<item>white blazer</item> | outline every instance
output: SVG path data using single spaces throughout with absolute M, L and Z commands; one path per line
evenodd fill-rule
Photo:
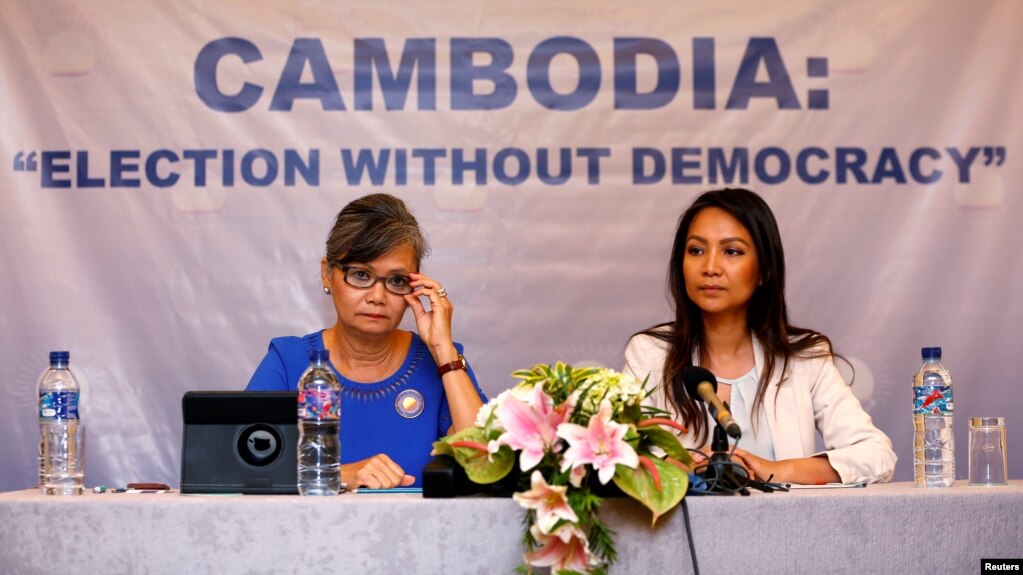
M 790 361 L 787 379 L 779 386 L 781 363 L 779 359 L 764 397 L 764 404 L 776 460 L 801 458 L 825 454 L 843 482 L 891 482 L 897 457 L 893 451 L 890 439 L 876 427 L 848 386 L 830 357 L 811 358 L 794 358 Z M 649 375 L 649 382 L 658 386 L 650 397 L 652 404 L 671 413 L 678 420 L 677 412 L 667 399 L 663 381 L 663 372 L 667 343 L 648 335 L 639 335 L 632 338 L 627 346 L 623 371 L 642 380 Z M 764 351 L 760 341 L 753 337 L 755 371 L 758 382 L 764 363 Z M 703 448 L 690 433 L 680 438 L 687 448 Z M 815 438 L 819 431 L 827 451 L 817 453 Z

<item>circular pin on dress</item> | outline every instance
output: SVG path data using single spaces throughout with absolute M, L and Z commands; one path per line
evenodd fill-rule
M 424 396 L 416 390 L 412 389 L 407 389 L 398 394 L 394 403 L 396 411 L 403 417 L 411 419 L 417 417 L 422 413 L 425 406 Z

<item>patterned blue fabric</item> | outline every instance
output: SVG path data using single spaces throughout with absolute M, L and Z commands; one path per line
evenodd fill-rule
M 340 437 L 342 463 L 356 462 L 381 453 L 388 455 L 408 474 L 416 478 L 415 486 L 421 486 L 422 469 L 431 459 L 432 442 L 445 435 L 452 424 L 452 419 L 441 379 L 436 374 L 437 366 L 427 347 L 417 334 L 413 333 L 410 348 L 402 365 L 390 378 L 374 383 L 361 383 L 348 380 L 335 371 L 342 388 Z M 245 391 L 296 390 L 299 378 L 308 365 L 310 351 L 324 348 L 321 331 L 301 337 L 275 337 L 270 343 L 268 352 L 251 378 Z M 414 389 L 422 396 L 423 410 L 414 417 L 405 417 L 398 410 L 399 393 Z M 470 367 L 468 373 L 482 401 L 487 401 Z M 458 352 L 463 353 L 462 345 L 455 343 Z

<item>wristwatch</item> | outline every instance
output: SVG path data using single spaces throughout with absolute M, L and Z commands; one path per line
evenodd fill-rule
M 440 377 L 449 372 L 456 370 L 466 370 L 468 366 L 468 363 L 463 355 L 459 354 L 458 359 L 449 363 L 438 366 L 437 371 L 437 375 Z

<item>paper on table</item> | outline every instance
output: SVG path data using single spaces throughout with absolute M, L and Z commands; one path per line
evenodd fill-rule
M 405 487 L 383 488 L 370 488 L 360 487 L 349 491 L 353 493 L 370 494 L 401 493 L 407 493 L 422 494 L 423 491 L 421 487 Z
M 844 488 L 852 488 L 865 487 L 867 483 L 861 482 L 857 483 L 851 483 L 847 484 L 839 483 L 830 483 L 810 485 L 806 484 L 798 484 L 788 483 L 782 484 L 791 489 L 821 489 Z

